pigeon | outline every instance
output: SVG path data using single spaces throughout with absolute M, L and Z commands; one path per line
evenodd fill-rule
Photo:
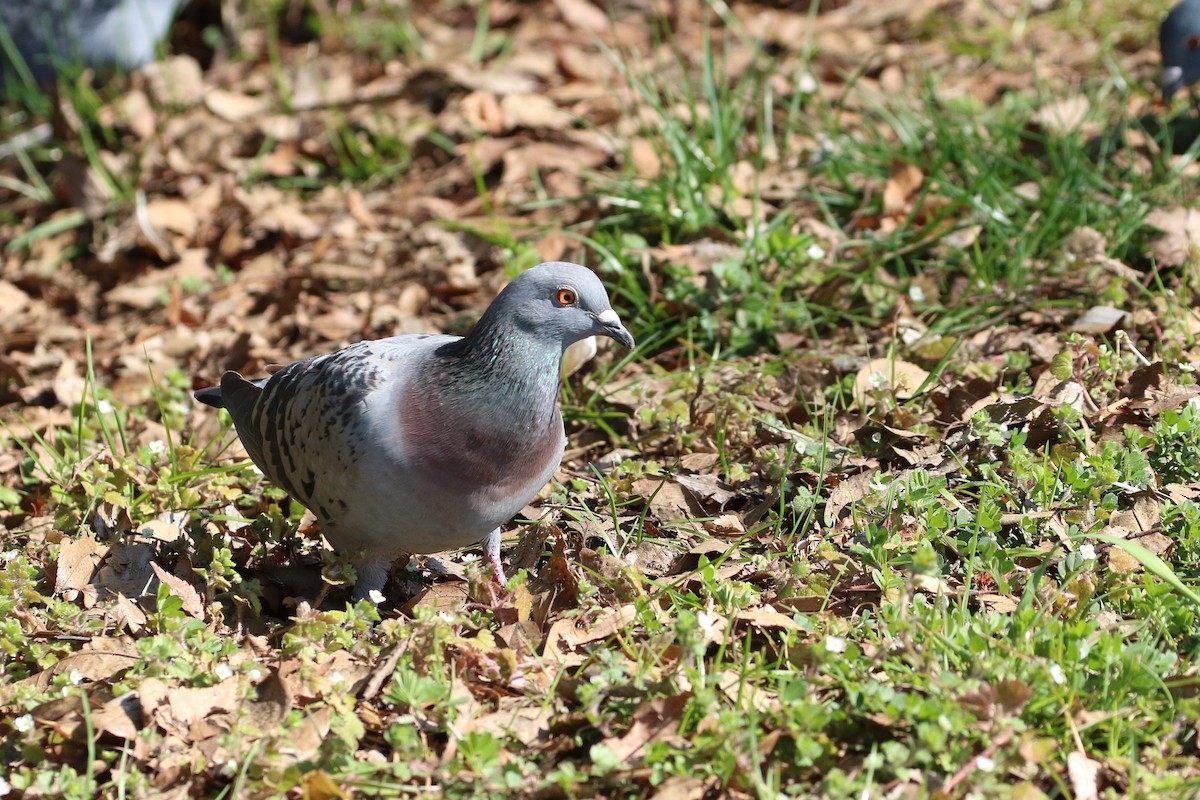
M 562 354 L 570 344 L 600 334 L 633 349 L 635 341 L 613 309 L 600 279 L 587 267 L 565 262 L 546 262 L 519 275 L 499 294 L 467 335 L 411 334 L 359 342 L 336 352 L 293 363 L 268 378 L 249 381 L 233 370 L 224 373 L 219 386 L 196 391 L 196 400 L 228 411 L 244 447 L 263 474 L 314 513 L 329 544 L 357 559 L 354 598 L 379 600 L 392 562 L 401 556 L 439 552 L 482 544 L 496 582 L 505 582 L 500 556 L 500 527 L 522 509 L 550 479 L 560 464 L 566 441 L 558 400 Z
M 183 0 L 0 0 L 0 71 L 20 75 L 26 67 L 36 83 L 51 81 L 62 66 L 75 64 L 91 67 L 115 67 L 131 69 L 153 62 L 158 44 L 164 39 Z M 22 64 L 12 64 L 5 37 L 11 41 Z
M 1176 92 L 1200 80 L 1200 0 L 1182 0 L 1165 16 L 1160 29 L 1160 45 L 1162 60 L 1161 87 L 1163 103 L 1169 102 Z

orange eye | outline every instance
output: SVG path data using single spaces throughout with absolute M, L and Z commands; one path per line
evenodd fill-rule
M 1200 36 L 1192 35 L 1187 37 L 1186 44 L 1187 48 L 1194 51 L 1200 47 Z
M 577 297 L 575 291 L 569 288 L 560 288 L 557 293 L 556 299 L 559 305 L 566 306 L 572 305 L 576 303 Z

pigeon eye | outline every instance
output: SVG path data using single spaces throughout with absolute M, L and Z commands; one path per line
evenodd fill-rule
M 558 290 L 556 298 L 558 305 L 565 306 L 574 305 L 577 300 L 577 296 L 574 290 L 567 288 L 562 288 Z
M 1189 50 L 1195 50 L 1200 48 L 1200 36 L 1195 35 L 1187 36 L 1186 45 Z

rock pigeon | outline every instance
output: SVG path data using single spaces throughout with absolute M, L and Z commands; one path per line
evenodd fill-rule
M 1160 28 L 1160 47 L 1162 59 L 1161 87 L 1163 103 L 1168 102 L 1176 92 L 1200 80 L 1200 0 L 1181 0 L 1166 16 Z
M 632 349 L 635 342 L 612 307 L 602 282 L 586 267 L 566 262 L 542 263 L 517 277 L 500 293 L 467 336 L 412 334 L 354 344 L 336 352 L 293 363 L 267 378 L 250 381 L 232 370 L 225 373 L 219 386 L 195 392 L 198 401 L 228 410 L 247 453 L 264 474 L 315 514 L 330 545 L 357 558 L 355 599 L 370 598 L 385 585 L 390 564 L 401 555 L 446 551 L 482 543 L 497 582 L 504 582 L 499 553 L 500 528 L 534 497 L 558 469 L 566 442 L 558 398 L 562 355 L 569 344 L 603 334 Z
M 15 47 L 16 53 L 38 83 L 51 80 L 63 64 L 131 69 L 154 61 L 157 45 L 165 38 L 176 13 L 185 0 L 0 0 L 0 24 Z M 21 69 L 10 61 L 11 56 L 0 35 L 0 86 L 3 86 L 3 73 Z

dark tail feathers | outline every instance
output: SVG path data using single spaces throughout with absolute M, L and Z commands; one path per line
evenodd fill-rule
M 194 396 L 196 400 L 204 404 L 217 408 L 225 408 L 221 387 L 219 386 L 214 386 L 201 389 L 194 392 Z

